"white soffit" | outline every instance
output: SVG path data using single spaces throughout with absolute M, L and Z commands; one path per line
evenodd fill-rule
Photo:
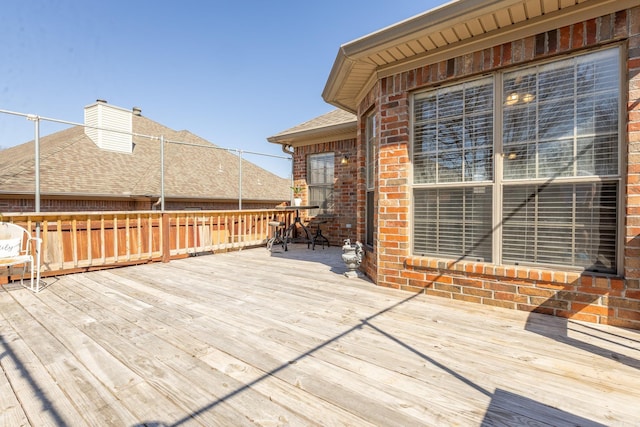
M 341 46 L 322 95 L 326 102 L 355 113 L 359 101 L 378 79 L 425 65 L 554 29 L 567 25 L 637 6 L 639 0 L 460 0 L 451 2 L 348 43 Z

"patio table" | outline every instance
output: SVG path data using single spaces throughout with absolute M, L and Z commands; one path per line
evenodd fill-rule
M 300 206 L 282 206 L 276 207 L 277 210 L 290 211 L 295 211 L 294 221 L 289 225 L 285 231 L 285 239 L 295 243 L 307 243 L 307 247 L 314 244 L 314 238 L 311 232 L 300 219 L 300 210 L 310 210 L 319 208 L 319 205 L 302 205 Z M 298 224 L 302 230 L 302 233 L 298 233 Z M 285 251 L 289 249 L 285 244 Z

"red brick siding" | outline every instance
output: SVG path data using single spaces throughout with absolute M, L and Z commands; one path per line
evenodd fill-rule
M 321 225 L 323 235 L 328 238 L 332 246 L 342 246 L 344 240 L 348 238 L 354 241 L 358 239 L 357 230 L 358 221 L 356 216 L 357 208 L 357 193 L 359 186 L 359 169 L 357 148 L 355 139 L 348 139 L 301 147 L 296 147 L 294 153 L 294 179 L 295 185 L 300 186 L 304 189 L 302 195 L 303 205 L 308 203 L 307 182 L 307 157 L 311 154 L 334 152 L 334 172 L 335 176 L 334 191 L 335 210 L 333 215 L 326 217 L 327 223 Z M 346 155 L 350 158 L 346 165 L 341 163 L 341 159 Z M 308 220 L 307 211 L 303 211 L 301 215 L 306 217 L 302 220 Z M 347 228 L 347 224 L 351 224 L 351 228 Z
M 103 200 L 97 200 L 49 199 L 43 198 L 41 201 L 40 212 L 71 212 L 94 211 L 116 211 L 149 210 L 153 209 L 153 201 Z M 197 208 L 204 210 L 234 210 L 238 209 L 238 202 L 189 202 L 167 201 L 165 205 L 165 210 L 181 210 Z M 0 212 L 35 212 L 35 205 L 33 199 L 0 199 Z M 257 203 L 243 202 L 243 209 L 270 209 L 274 207 L 273 202 L 267 203 L 261 202 Z
M 359 106 L 360 129 L 367 113 L 373 105 L 380 122 L 377 201 L 377 245 L 373 253 L 367 254 L 370 259 L 377 258 L 377 263 L 368 261 L 365 271 L 380 285 L 449 298 L 528 311 L 542 312 L 558 316 L 640 329 L 640 235 L 640 95 L 640 7 L 582 22 L 419 68 L 381 79 Z M 412 257 L 409 245 L 410 224 L 409 149 L 409 92 L 435 84 L 496 70 L 500 68 L 546 58 L 559 54 L 607 44 L 616 41 L 627 43 L 629 84 L 628 103 L 628 179 L 626 185 L 625 277 L 605 277 L 561 271 L 477 263 L 456 262 L 423 257 Z M 364 202 L 359 203 L 359 217 L 364 216 Z M 359 191 L 359 197 L 362 201 L 364 192 Z
M 136 201 L 112 200 L 76 200 L 54 199 L 47 199 L 43 198 L 40 202 L 40 212 L 68 212 L 91 211 L 117 211 L 136 210 Z M 0 199 L 0 212 L 35 212 L 35 203 L 33 199 Z M 151 207 L 146 207 L 142 209 L 148 210 Z

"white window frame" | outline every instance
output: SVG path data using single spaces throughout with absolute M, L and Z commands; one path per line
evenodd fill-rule
M 307 170 L 308 198 L 310 205 L 318 205 L 320 208 L 308 211 L 311 216 L 326 215 L 330 215 L 334 213 L 334 192 L 335 170 L 335 152 L 321 152 L 307 155 Z M 314 200 L 313 195 L 316 189 L 321 191 L 328 195 L 326 198 Z M 320 158 L 324 166 L 322 167 L 323 171 L 314 169 L 314 158 Z M 321 179 L 317 180 L 315 179 L 321 175 Z M 326 164 L 331 163 L 329 168 Z
M 483 151 L 494 149 L 494 144 L 477 146 L 464 144 L 465 132 L 461 132 L 463 140 L 449 140 L 460 143 L 459 150 L 444 149 L 440 152 L 440 143 L 424 152 L 429 153 L 446 153 L 453 153 L 452 162 L 460 161 L 460 169 L 452 168 L 448 172 L 434 164 L 430 178 L 421 178 L 422 183 L 416 183 L 416 136 L 415 132 L 416 126 L 415 108 L 417 99 L 436 95 L 437 99 L 444 99 L 451 94 L 462 94 L 466 97 L 471 95 L 474 91 L 484 88 L 489 101 L 494 104 L 495 80 L 491 77 L 484 76 L 450 85 L 419 92 L 411 97 L 411 158 L 414 165 L 412 172 L 413 187 L 411 194 L 412 216 L 411 249 L 415 250 L 416 240 L 415 230 L 418 224 L 416 217 L 417 202 L 416 191 L 427 190 L 450 192 L 450 198 L 463 192 L 465 201 L 476 201 L 475 197 L 482 198 L 482 194 L 491 194 L 494 178 L 492 154 L 485 158 L 491 166 L 485 173 L 478 175 L 465 167 L 466 153 L 474 153 L 479 147 Z M 487 253 L 482 250 L 487 238 L 492 240 L 491 223 L 485 225 L 486 231 L 477 230 L 476 221 L 468 222 L 463 220 L 461 224 L 465 239 L 459 244 L 466 248 L 474 248 L 473 253 L 447 254 L 440 252 L 438 257 L 490 262 L 494 260 L 493 250 Z M 458 113 L 443 115 L 443 122 L 458 120 L 465 124 L 462 129 L 473 132 L 476 117 L 477 118 L 495 115 L 495 107 L 487 109 L 480 106 L 479 109 L 462 110 Z M 447 232 L 446 223 L 450 224 L 448 229 L 455 229 L 456 220 L 450 217 L 443 221 L 436 221 L 438 232 Z M 454 214 L 455 209 L 441 208 L 443 198 L 439 196 L 435 205 L 438 213 Z M 449 125 L 440 127 L 440 106 L 433 113 L 438 115 L 436 131 L 450 129 Z M 472 216 L 479 211 L 464 208 L 461 216 Z M 493 127 L 488 131 L 489 138 L 494 138 L 495 120 L 491 117 Z M 446 247 L 448 241 L 437 239 L 436 246 L 443 242 Z M 424 227 L 429 227 L 432 221 L 423 220 Z M 458 171 L 460 175 L 458 180 L 450 180 Z M 487 93 L 486 88 L 490 85 L 494 87 Z M 472 125 L 469 129 L 465 129 L 466 124 Z M 433 124 L 433 119 L 425 121 Z M 429 254 L 425 252 L 416 255 Z M 458 159 L 456 153 L 461 154 Z M 489 215 L 496 212 L 492 210 Z M 469 228 L 464 227 L 469 224 Z
M 558 61 L 562 61 L 580 56 L 611 49 L 617 49 L 619 62 L 620 84 L 618 90 L 618 112 L 617 175 L 605 177 L 607 182 L 617 182 L 616 240 L 613 246 L 615 250 L 616 271 L 608 274 L 622 274 L 624 267 L 624 224 L 622 220 L 625 211 L 624 200 L 625 175 L 623 165 L 625 149 L 625 128 L 626 124 L 625 115 L 626 96 L 625 85 L 625 52 L 622 44 L 578 53 L 558 59 L 556 58 L 492 73 L 494 80 L 494 100 L 503 100 L 503 77 L 515 71 Z M 488 184 L 492 186 L 493 209 L 492 228 L 492 264 L 503 265 L 502 248 L 503 189 L 506 184 L 512 184 L 517 181 L 504 179 L 503 126 L 502 101 L 494 103 L 494 139 L 493 180 Z M 462 188 L 471 184 L 463 182 L 439 184 L 415 183 L 415 172 L 412 168 L 412 179 L 411 204 L 412 208 L 411 221 L 411 250 L 414 251 L 415 211 L 414 191 L 421 188 L 434 189 L 451 187 Z M 410 154 L 413 161 L 415 138 L 415 104 L 416 97 L 437 89 L 429 89 L 425 91 L 416 92 L 410 99 L 410 138 L 411 143 Z M 520 265 L 528 265 L 536 267 L 550 267 L 556 269 L 575 270 L 582 271 L 580 267 L 573 265 L 532 263 L 528 264 L 524 263 Z M 586 181 L 579 177 L 564 178 L 558 183 L 567 184 L 574 184 Z M 454 258 L 448 255 L 424 254 L 441 258 Z M 451 86 L 461 85 L 465 81 L 453 83 Z M 468 80 L 468 81 L 479 80 L 487 76 Z M 598 181 L 601 177 L 597 177 L 593 180 Z M 544 179 L 535 181 L 541 183 Z M 462 260 L 464 254 L 460 254 Z
M 371 112 L 366 116 L 365 135 L 365 160 L 366 164 L 365 171 L 366 174 L 365 179 L 365 244 L 371 247 L 374 247 L 375 237 L 375 198 L 376 166 L 377 130 L 378 126 L 375 112 Z M 368 215 L 372 216 L 371 220 Z

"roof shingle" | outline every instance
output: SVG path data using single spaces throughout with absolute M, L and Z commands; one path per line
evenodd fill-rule
M 131 154 L 108 151 L 98 148 L 90 138 L 86 136 L 81 126 L 75 126 L 59 132 L 40 138 L 40 186 L 42 195 L 67 195 L 114 197 L 145 196 L 159 196 L 161 171 L 160 140 L 137 136 L 133 137 L 133 150 Z M 221 148 L 187 131 L 176 131 L 142 116 L 133 115 L 133 133 L 140 135 L 164 135 L 165 145 L 165 197 L 185 199 L 208 199 L 225 200 L 238 198 L 240 164 L 238 155 Z M 34 141 L 3 150 L 0 156 L 0 194 L 32 194 L 35 188 Z M 268 201 L 287 201 L 290 195 L 289 182 L 243 158 L 242 167 L 242 196 L 245 200 Z

